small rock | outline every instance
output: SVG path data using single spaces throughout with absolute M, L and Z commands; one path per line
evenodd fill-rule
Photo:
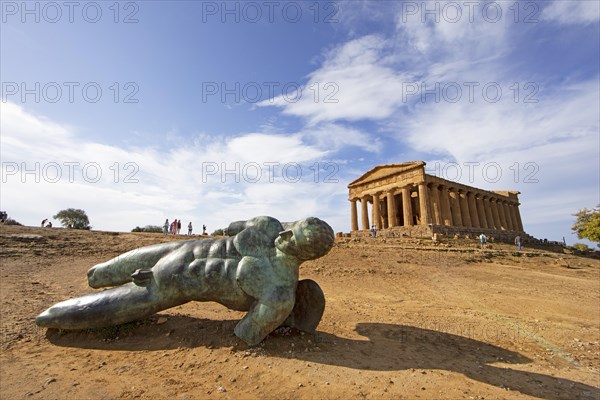
M 166 323 L 168 319 L 165 317 L 161 317 L 157 320 L 156 324 L 158 325 Z
M 223 386 L 219 386 L 217 389 L 217 391 L 222 393 L 225 392 L 226 392 L 226 390 Z
M 50 377 L 52 378 L 48 378 L 45 382 L 45 385 L 47 385 L 51 383 L 56 382 L 56 378 Z

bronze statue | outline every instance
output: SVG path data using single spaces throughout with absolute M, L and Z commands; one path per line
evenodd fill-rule
M 36 318 L 36 324 L 42 327 L 66 329 L 84 329 L 110 326 L 144 318 L 157 312 L 192 301 L 215 301 L 231 309 L 249 312 L 235 327 L 234 333 L 249 345 L 259 344 L 270 332 L 283 325 L 309 331 L 315 330 L 323 314 L 325 303 L 323 292 L 313 280 L 298 281 L 300 263 L 323 256 L 333 247 L 334 235 L 331 226 L 317 218 L 307 218 L 287 225 L 285 230 L 279 221 L 271 217 L 262 216 L 250 220 L 231 223 L 227 230 L 230 237 L 165 243 L 149 246 L 134 250 L 91 268 L 88 272 L 88 284 L 94 288 L 108 287 L 112 288 L 61 302 L 49 308 Z

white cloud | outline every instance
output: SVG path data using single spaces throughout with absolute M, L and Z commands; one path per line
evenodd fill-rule
M 542 19 L 550 21 L 555 21 L 561 24 L 569 25 L 572 24 L 587 24 L 597 22 L 600 20 L 600 2 L 592 0 L 590 1 L 569 1 L 555 0 L 544 8 L 542 14 Z
M 357 130 L 332 124 L 290 134 L 249 133 L 226 138 L 217 138 L 206 135 L 183 142 L 176 140 L 173 146 L 160 149 L 139 147 L 127 149 L 85 141 L 69 126 L 29 112 L 20 105 L 8 102 L 3 104 L 1 124 L 2 190 L 0 194 L 2 206 L 12 217 L 25 224 L 35 225 L 64 208 L 72 207 L 86 210 L 95 229 L 106 230 L 129 230 L 138 225 L 161 225 L 165 218 L 191 220 L 198 226 L 206 223 L 210 231 L 223 226 L 232 220 L 266 214 L 289 220 L 315 215 L 341 221 L 339 206 L 331 201 L 331 196 L 344 196 L 346 189 L 343 183 L 323 184 L 310 166 L 332 159 L 336 152 L 349 146 L 355 146 L 354 140 L 367 140 L 366 135 Z M 379 148 L 375 142 L 365 146 L 375 151 Z
M 441 152 L 461 160 L 479 160 L 517 149 L 526 149 L 556 140 L 575 139 L 598 132 L 598 111 L 599 107 L 597 79 L 565 88 L 555 93 L 536 98 L 537 103 L 524 103 L 522 97 L 518 103 L 514 101 L 513 93 L 509 91 L 499 102 L 491 103 L 479 95 L 472 104 L 466 100 L 454 104 L 444 100 L 436 103 L 430 98 L 432 104 L 423 104 L 410 116 L 403 116 L 397 125 L 405 129 L 402 135 L 412 147 L 435 153 Z
M 372 119 L 376 120 L 389 117 L 401 103 L 402 99 L 403 82 L 412 80 L 412 76 L 397 73 L 390 66 L 386 65 L 385 55 L 387 42 L 379 36 L 368 35 L 348 42 L 330 51 L 326 56 L 326 60 L 320 68 L 310 74 L 298 100 L 293 102 L 283 96 L 261 102 L 259 106 L 276 106 L 282 108 L 285 114 L 305 117 L 311 125 L 324 121 Z

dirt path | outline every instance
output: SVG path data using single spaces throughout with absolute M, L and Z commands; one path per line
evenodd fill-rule
M 316 336 L 281 329 L 268 337 L 261 345 L 250 349 L 233 335 L 233 327 L 243 315 L 213 303 L 190 303 L 161 313 L 149 319 L 102 330 L 70 332 L 40 329 L 34 325 L 35 316 L 53 303 L 90 291 L 84 274 L 90 266 L 137 247 L 168 240 L 187 239 L 153 234 L 92 232 L 0 226 L 0 306 L 1 314 L 0 399 L 238 399 L 242 398 L 369 399 L 493 398 L 600 399 L 600 261 L 531 249 L 518 257 L 509 246 L 497 245 L 484 257 L 474 248 L 475 242 L 452 242 L 448 248 L 431 246 L 429 242 L 406 239 L 338 242 L 328 256 L 302 265 L 301 277 L 315 279 L 325 291 L 328 305 Z

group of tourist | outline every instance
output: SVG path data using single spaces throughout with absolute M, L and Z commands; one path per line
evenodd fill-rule
M 43 219 L 41 223 L 41 227 L 46 227 L 50 228 L 52 227 L 52 223 L 50 220 L 49 222 L 47 218 L 45 219 Z
M 163 234 L 167 235 L 168 234 L 179 235 L 182 227 L 181 219 L 174 219 L 170 224 L 168 219 L 166 219 L 163 226 Z M 193 227 L 191 220 L 187 225 L 188 231 L 187 235 L 190 236 L 192 235 Z M 203 235 L 206 235 L 206 225 L 203 225 Z
M 179 234 L 182 226 L 181 221 L 182 220 L 174 219 L 170 224 L 168 219 L 166 219 L 164 224 L 163 227 L 163 232 L 166 236 L 168 234 L 172 234 L 174 235 Z M 191 221 L 188 227 L 190 228 L 191 226 Z

